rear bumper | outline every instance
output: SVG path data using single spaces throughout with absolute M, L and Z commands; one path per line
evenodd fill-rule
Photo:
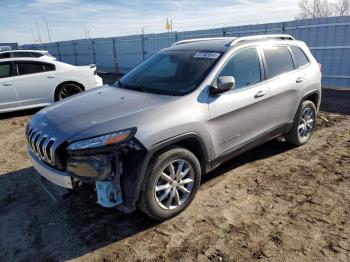
M 98 87 L 103 85 L 103 81 L 102 78 L 97 75 L 94 76 L 95 82 L 95 87 Z
M 28 153 L 28 154 L 34 168 L 40 175 L 48 180 L 53 183 L 61 187 L 67 188 L 69 189 L 73 189 L 73 178 L 66 173 L 65 172 L 61 172 L 53 168 L 46 164 L 42 161 L 37 158 L 29 148 Z

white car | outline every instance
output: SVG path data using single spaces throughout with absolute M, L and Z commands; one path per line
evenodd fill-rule
M 0 113 L 27 109 L 46 106 L 54 102 L 83 91 L 103 85 L 103 81 L 97 74 L 95 65 L 83 66 L 75 66 L 64 63 L 43 56 L 38 58 L 31 58 L 19 57 L 4 59 L 0 59 Z

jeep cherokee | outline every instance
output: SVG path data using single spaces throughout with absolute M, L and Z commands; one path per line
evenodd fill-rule
M 297 146 L 303 145 L 309 140 L 315 125 L 315 119 L 321 101 L 321 69 L 305 44 L 288 35 L 265 35 L 261 36 L 209 38 L 180 41 L 150 57 L 124 76 L 112 86 L 107 85 L 63 100 L 43 109 L 34 115 L 26 130 L 29 145 L 28 152 L 34 167 L 41 176 L 41 184 L 54 199 L 62 199 L 66 193 L 92 182 L 96 190 L 97 203 L 105 207 L 115 207 L 124 212 L 133 212 L 137 207 L 153 218 L 161 220 L 168 219 L 182 212 L 192 201 L 200 184 L 201 177 L 225 161 L 241 153 L 276 137 L 284 137 L 288 142 Z

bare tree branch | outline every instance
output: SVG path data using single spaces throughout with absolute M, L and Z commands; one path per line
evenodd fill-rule
M 350 0 L 338 0 L 335 2 L 328 0 L 300 0 L 299 3 L 299 8 L 301 9 L 300 18 L 321 18 L 333 16 L 342 16 L 349 15 L 350 13 Z
M 338 2 L 334 4 L 334 9 L 335 7 L 336 13 L 340 16 L 345 16 L 350 14 L 350 0 L 339 0 Z

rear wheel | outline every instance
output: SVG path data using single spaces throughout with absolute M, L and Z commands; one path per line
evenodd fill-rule
M 315 126 L 316 114 L 316 108 L 312 101 L 307 100 L 303 102 L 302 103 L 301 108 L 297 116 L 294 124 L 292 128 L 288 134 L 286 138 L 287 141 L 292 144 L 298 146 L 302 145 L 306 143 L 307 143 L 311 136 Z
M 177 215 L 187 208 L 187 207 L 192 201 L 197 191 L 200 184 L 201 172 L 200 163 L 194 154 L 188 150 L 183 148 L 174 148 L 162 153 L 154 158 L 150 164 L 147 174 L 144 189 L 141 194 L 140 203 L 140 209 L 153 218 L 159 220 L 165 220 Z
M 56 94 L 55 100 L 58 101 L 73 95 L 79 93 L 83 91 L 82 87 L 79 86 L 79 85 L 72 83 L 67 83 L 61 86 L 57 89 Z

